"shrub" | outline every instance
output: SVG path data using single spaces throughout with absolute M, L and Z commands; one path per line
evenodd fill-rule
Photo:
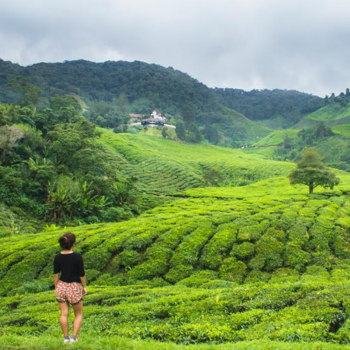
M 271 275 L 271 274 L 257 270 L 253 270 L 249 272 L 245 280 L 245 283 L 266 282 L 270 279 Z
M 279 268 L 272 273 L 271 278 L 269 281 L 271 283 L 278 283 L 291 282 L 295 282 L 299 280 L 299 276 L 298 272 L 294 269 L 286 268 Z
M 188 287 L 199 287 L 213 280 L 217 279 L 218 275 L 216 272 L 208 270 L 204 270 L 196 272 L 195 272 L 189 277 L 184 279 L 177 283 L 177 285 L 182 285 Z
M 237 240 L 240 241 L 256 241 L 261 237 L 262 233 L 263 232 L 261 227 L 258 225 L 250 225 L 252 226 L 248 226 L 240 228 L 238 233 L 237 236 Z
M 141 254 L 133 250 L 127 249 L 126 249 L 116 256 L 113 260 L 114 264 L 118 267 L 130 268 L 138 264 L 142 259 Z
M 287 242 L 284 253 L 284 258 L 283 258 L 286 266 L 294 268 L 299 271 L 301 271 L 305 266 L 311 262 L 311 257 L 310 253 L 307 252 L 302 249 L 300 241 L 292 241 L 288 243 Z
M 145 262 L 142 263 L 136 266 L 129 271 L 128 274 L 131 278 L 139 280 L 148 279 L 153 277 L 160 276 L 165 274 L 167 270 L 168 261 L 172 255 L 172 251 L 170 249 L 154 245 L 146 251 L 145 256 Z
M 342 259 L 349 259 L 350 257 L 350 244 L 346 237 L 347 236 L 344 230 L 338 229 L 335 231 L 334 248 L 335 255 Z
M 242 282 L 247 272 L 247 267 L 242 261 L 238 261 L 237 259 L 233 257 L 228 257 L 230 258 L 225 259 L 220 267 L 219 272 L 219 274 L 220 278 L 240 283 Z
M 255 247 L 256 249 L 256 255 L 250 262 L 249 266 L 254 269 L 260 269 L 264 268 L 268 271 L 271 271 L 278 267 L 281 267 L 283 264 L 283 259 L 282 255 L 284 247 L 283 243 L 274 238 L 268 233 L 263 236 L 257 243 Z
M 231 225 L 230 230 L 226 229 L 220 230 L 220 225 L 215 235 L 211 239 L 208 244 L 206 244 L 203 250 L 202 255 L 200 259 L 200 263 L 205 267 L 215 269 L 221 264 L 223 259 L 226 254 L 231 248 L 233 244 L 236 240 L 237 229 L 238 227 L 236 225 L 234 226 Z
M 169 271 L 165 276 L 166 280 L 167 280 L 173 283 L 176 282 L 181 281 L 181 280 L 190 276 L 194 269 L 193 266 L 189 265 L 178 264 L 171 269 Z
M 250 310 L 245 312 L 233 314 L 229 316 L 227 320 L 227 324 L 234 330 L 239 330 L 247 328 L 256 324 L 260 323 L 263 317 L 268 317 L 270 313 L 269 311 L 265 310 L 255 309 L 257 310 Z
M 132 219 L 133 215 L 132 213 L 127 207 L 121 208 L 123 207 L 111 207 L 106 209 L 101 212 L 101 217 L 102 221 L 111 222 L 115 222 Z
M 33 280 L 35 281 L 27 282 L 25 283 L 18 288 L 13 290 L 11 294 L 18 293 L 18 294 L 33 293 L 38 293 L 42 292 L 47 291 L 53 288 L 53 283 L 52 278 L 48 278 L 50 279 Z
M 245 242 L 241 244 L 235 244 L 232 249 L 230 255 L 232 255 L 238 258 L 239 259 L 245 259 L 250 257 L 253 256 L 255 250 L 255 246 L 253 243 L 247 242 Z
M 107 264 L 111 256 L 111 254 L 106 247 L 97 247 L 97 248 L 89 250 L 85 255 L 84 253 L 84 262 L 86 269 L 102 270 Z
M 186 236 L 182 242 L 175 251 L 170 261 L 171 268 L 165 277 L 172 282 L 178 282 L 180 277 L 180 276 L 184 276 L 181 279 L 189 276 L 199 258 L 200 249 L 204 246 L 207 241 L 211 236 L 213 232 L 213 228 L 210 222 L 204 222 L 200 223 L 199 227 L 188 236 Z
M 299 243 L 300 246 L 308 242 L 309 238 L 309 234 L 307 228 L 302 224 L 297 224 L 293 226 L 287 231 L 288 236 L 290 241 L 294 241 Z

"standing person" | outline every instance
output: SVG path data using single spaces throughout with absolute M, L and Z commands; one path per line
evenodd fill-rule
M 83 299 L 87 292 L 86 287 L 86 282 L 83 259 L 81 254 L 72 251 L 75 244 L 76 238 L 73 233 L 65 233 L 60 237 L 58 241 L 62 249 L 61 253 L 55 256 L 54 261 L 54 279 L 56 300 L 59 302 L 61 312 L 60 323 L 64 336 L 64 343 L 77 342 L 78 340 L 77 336 L 82 323 Z M 71 339 L 69 336 L 68 322 L 69 304 L 71 304 L 74 310 L 75 316 L 73 327 L 73 333 Z

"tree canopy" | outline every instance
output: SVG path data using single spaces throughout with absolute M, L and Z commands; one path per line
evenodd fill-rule
M 319 186 L 326 188 L 332 188 L 340 182 L 339 178 L 335 177 L 337 176 L 325 166 L 315 148 L 311 147 L 310 148 L 306 148 L 302 155 L 301 160 L 297 164 L 297 168 L 292 171 L 288 176 L 291 184 L 306 184 L 309 188 L 309 193 L 312 194 L 314 189 Z

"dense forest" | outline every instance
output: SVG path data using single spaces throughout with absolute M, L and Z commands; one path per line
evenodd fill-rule
M 282 90 L 278 89 L 270 90 L 258 90 L 246 91 L 239 89 L 229 89 L 231 88 L 222 89 L 216 88 L 215 91 L 221 98 L 221 102 L 228 107 L 237 111 L 243 114 L 250 119 L 256 121 L 270 119 L 280 127 L 290 127 L 297 123 L 302 117 L 322 107 L 325 103 L 323 99 L 319 97 L 292 90 Z
M 29 105 L 0 104 L 0 203 L 12 208 L 17 213 L 48 222 L 69 222 L 77 224 L 79 219 L 86 222 L 115 221 L 130 218 L 142 210 L 142 194 L 138 193 L 134 187 L 134 179 L 123 176 L 110 155 L 98 142 L 100 131 L 81 114 L 81 107 L 73 96 L 55 96 L 48 107 L 38 110 Z

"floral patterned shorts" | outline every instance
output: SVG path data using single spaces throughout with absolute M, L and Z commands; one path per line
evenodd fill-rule
M 83 296 L 83 292 L 81 284 L 76 282 L 71 283 L 67 283 L 59 280 L 55 291 L 56 299 L 59 302 L 67 302 L 71 304 L 75 304 L 82 300 Z

